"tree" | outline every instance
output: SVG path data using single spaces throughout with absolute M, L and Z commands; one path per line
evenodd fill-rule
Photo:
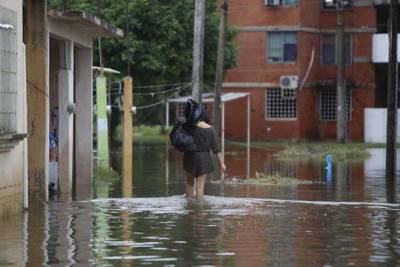
M 191 81 L 193 32 L 194 0 L 127 0 L 123 1 L 107 0 L 71 0 L 67 2 L 70 10 L 84 10 L 92 14 L 98 15 L 116 26 L 125 30 L 125 38 L 110 38 L 102 40 L 104 66 L 116 69 L 126 75 L 129 63 L 134 80 L 134 86 L 187 82 Z M 219 16 L 215 0 L 207 0 L 206 14 L 204 58 L 204 91 L 208 91 L 213 88 L 218 38 Z M 236 61 L 236 48 L 233 42 L 235 33 L 231 28 L 228 32 L 225 63 L 228 68 L 234 66 Z M 135 104 L 140 105 L 156 101 L 148 97 L 135 97 Z M 62 6 L 61 0 L 49 0 L 49 7 L 56 8 Z M 137 88 L 135 92 L 162 90 L 162 88 Z M 94 53 L 95 64 L 98 64 L 97 52 Z M 155 122 L 159 119 L 154 115 L 151 122 Z M 101 10 L 97 10 L 100 5 Z

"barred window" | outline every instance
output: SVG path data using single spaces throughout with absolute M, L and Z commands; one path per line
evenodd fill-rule
M 17 68 L 18 64 L 17 57 L 17 17 L 16 13 L 10 10 L 0 7 L 0 135 L 5 134 L 13 134 L 17 132 L 17 76 Z
M 325 87 L 320 90 L 320 114 L 321 120 L 326 121 L 335 121 L 337 116 L 337 106 L 336 89 L 335 85 L 330 87 Z M 351 120 L 351 108 L 352 104 L 351 97 L 351 90 L 347 90 L 346 95 L 346 102 L 347 120 Z
M 297 102 L 297 94 L 296 90 L 290 89 L 272 88 L 268 88 L 266 94 L 266 119 L 292 119 L 296 118 Z

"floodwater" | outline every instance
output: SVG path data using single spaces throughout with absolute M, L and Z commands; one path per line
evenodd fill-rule
M 386 195 L 384 174 L 384 149 L 371 149 L 372 158 L 360 163 L 335 163 L 332 175 L 327 175 L 322 162 L 301 162 L 283 163 L 276 160 L 272 150 L 251 149 L 251 177 L 257 172 L 281 174 L 319 182 L 311 185 L 289 186 L 267 186 L 206 184 L 206 197 L 202 200 L 187 200 L 184 196 L 184 175 L 181 165 L 181 155 L 165 146 L 135 146 L 133 198 L 121 198 L 121 181 L 97 181 L 94 200 L 65 202 L 60 200 L 54 200 L 47 203 L 36 203 L 23 215 L 0 221 L 0 266 L 143 266 L 367 266 L 400 266 L 400 205 L 392 202 L 396 197 Z M 246 174 L 246 150 L 239 147 L 229 147 L 226 158 L 228 170 L 227 178 L 244 178 Z M 114 153 L 113 164 L 119 167 L 120 153 Z M 218 179 L 215 173 L 209 180 Z

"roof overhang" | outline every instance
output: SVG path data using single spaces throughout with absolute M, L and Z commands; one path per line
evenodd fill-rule
M 250 93 L 238 92 L 230 92 L 228 93 L 223 93 L 221 96 L 221 100 L 223 103 L 236 100 L 250 95 Z M 202 103 L 209 103 L 214 102 L 214 94 L 212 93 L 204 93 L 206 94 L 202 94 Z M 170 99 L 169 98 L 168 102 L 175 103 L 184 103 L 189 99 L 193 97 L 191 96 L 184 96 L 176 98 Z
M 123 30 L 110 24 L 103 20 L 84 11 L 66 11 L 48 10 L 48 16 L 52 19 L 63 22 L 67 22 L 69 27 L 75 28 L 81 31 L 87 32 L 89 34 L 93 37 L 124 37 L 124 33 Z

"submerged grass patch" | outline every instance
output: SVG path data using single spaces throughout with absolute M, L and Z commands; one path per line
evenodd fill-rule
M 296 178 L 283 176 L 278 173 L 271 174 L 267 174 L 261 173 L 256 172 L 256 178 L 244 179 L 240 179 L 234 178 L 229 180 L 221 181 L 213 181 L 213 183 L 222 183 L 230 185 L 258 185 L 279 186 L 294 186 L 308 184 L 320 183 L 321 182 L 302 180 Z
M 151 126 L 145 125 L 142 125 L 134 127 L 133 131 L 133 135 L 134 143 L 149 144 L 160 144 L 164 143 L 169 139 L 168 135 L 171 129 L 164 128 L 164 132 L 162 129 L 160 125 Z M 118 142 L 122 142 L 122 125 L 118 125 L 114 133 L 113 138 L 114 140 Z
M 118 180 L 121 178 L 120 174 L 111 168 L 109 168 L 101 166 L 98 166 L 93 169 L 94 177 L 94 181 L 108 181 L 110 182 Z
M 357 143 L 349 144 L 323 143 L 301 143 L 299 144 L 285 144 L 282 151 L 278 152 L 276 155 L 278 159 L 286 161 L 295 160 L 309 159 L 320 160 L 324 160 L 328 154 L 332 155 L 334 161 L 362 161 L 371 157 L 367 150 L 368 146 L 364 144 L 355 144 Z

